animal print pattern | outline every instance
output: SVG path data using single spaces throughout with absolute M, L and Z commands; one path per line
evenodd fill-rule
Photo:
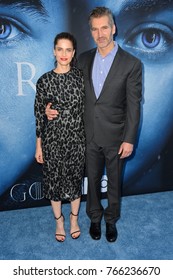
M 85 154 L 85 139 L 83 118 L 84 106 L 84 86 L 83 77 L 81 71 L 76 68 L 72 68 L 68 73 L 62 74 L 56 74 L 53 70 L 43 75 L 38 81 L 36 85 L 35 111 L 36 123 L 36 135 L 42 139 L 42 148 L 44 161 L 43 168 L 43 191 L 45 198 L 56 201 L 61 201 L 65 200 L 69 201 L 73 201 L 81 196 L 81 185 L 84 172 Z M 48 102 L 52 102 L 52 108 L 58 110 L 59 114 L 57 118 L 51 121 L 47 120 L 45 113 L 45 109 Z

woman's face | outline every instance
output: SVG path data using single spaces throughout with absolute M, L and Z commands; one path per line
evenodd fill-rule
M 75 51 L 73 48 L 73 45 L 71 41 L 67 39 L 59 39 L 54 49 L 54 53 L 57 63 L 60 67 L 65 67 L 69 65 L 73 58 Z
M 53 41 L 56 34 L 63 29 L 67 29 L 66 1 L 58 1 L 54 0 L 50 1 L 45 0 L 31 1 L 30 6 L 27 1 L 17 1 L 18 5 L 12 4 L 7 5 L 7 1 L 0 1 L 0 57 L 1 67 L 0 78 L 1 82 L 0 95 L 0 151 L 1 155 L 0 166 L 0 194 L 2 194 L 27 168 L 31 163 L 34 157 L 35 147 L 35 122 L 33 109 L 35 96 L 35 84 L 38 78 L 45 72 L 53 68 L 54 63 L 54 59 L 52 51 L 53 47 Z

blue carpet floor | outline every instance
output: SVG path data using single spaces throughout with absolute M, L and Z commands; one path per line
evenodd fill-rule
M 173 260 L 173 191 L 165 192 L 141 195 L 127 196 L 122 198 L 121 219 L 117 222 L 118 238 L 115 243 L 107 243 L 105 236 L 105 225 L 103 221 L 102 226 L 102 238 L 97 241 L 91 239 L 88 232 L 90 222 L 85 212 L 86 202 L 82 202 L 79 217 L 79 222 L 81 229 L 81 237 L 73 241 L 69 234 L 69 218 L 70 206 L 68 203 L 63 205 L 63 211 L 65 218 L 66 239 L 64 243 L 56 242 L 54 237 L 55 225 L 51 208 L 50 206 L 7 211 L 0 212 L 0 259 L 3 260 L 92 260 L 167 260 Z M 106 199 L 102 199 L 103 206 L 106 206 Z

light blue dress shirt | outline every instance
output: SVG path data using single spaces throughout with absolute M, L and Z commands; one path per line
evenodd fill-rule
M 98 51 L 97 49 L 96 54 L 94 60 L 92 72 L 92 79 L 96 97 L 98 98 L 100 94 L 104 84 L 106 78 L 110 69 L 116 54 L 118 50 L 118 45 L 115 41 L 115 45 L 113 49 L 104 57 L 102 57 Z

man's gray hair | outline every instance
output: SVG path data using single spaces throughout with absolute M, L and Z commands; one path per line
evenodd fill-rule
M 108 16 L 109 19 L 109 23 L 111 27 L 115 24 L 113 15 L 110 9 L 106 7 L 97 7 L 93 9 L 90 13 L 88 19 L 89 24 L 90 28 L 92 27 L 92 23 L 91 23 L 93 18 L 99 18 L 103 16 Z

